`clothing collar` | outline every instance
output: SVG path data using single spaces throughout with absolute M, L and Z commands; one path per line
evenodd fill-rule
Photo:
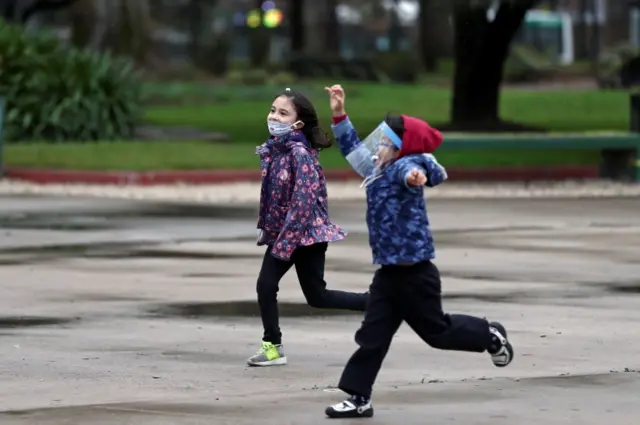
M 315 150 L 311 148 L 310 144 L 307 139 L 301 131 L 295 130 L 283 136 L 272 136 L 264 143 L 256 148 L 256 154 L 261 155 L 267 155 L 272 152 L 288 152 L 296 146 L 301 146 L 308 149 L 315 154 Z

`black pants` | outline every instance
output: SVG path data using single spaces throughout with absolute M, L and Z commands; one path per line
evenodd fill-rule
M 324 279 L 325 257 L 328 243 L 319 243 L 310 246 L 300 247 L 295 250 L 290 261 L 285 261 L 275 258 L 271 253 L 271 247 L 267 247 L 257 283 L 258 300 L 264 329 L 263 341 L 277 344 L 281 343 L 281 332 L 279 326 L 279 317 L 277 301 L 277 295 L 279 288 L 279 281 L 294 264 L 304 296 L 311 307 L 360 311 L 364 311 L 367 303 L 368 293 L 355 293 L 332 290 L 327 290 Z
M 491 341 L 488 322 L 484 319 L 465 315 L 448 315 L 443 312 L 441 300 L 441 284 L 439 272 L 432 262 L 423 262 L 410 266 L 384 266 L 377 270 L 370 288 L 370 296 L 362 325 L 355 335 L 355 340 L 359 347 L 349 360 L 340 379 L 339 388 L 349 394 L 369 398 L 372 392 L 372 388 L 395 333 L 404 320 L 428 345 L 437 349 L 476 352 L 483 352 L 488 348 Z

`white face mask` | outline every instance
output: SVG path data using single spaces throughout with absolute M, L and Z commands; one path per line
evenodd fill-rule
M 269 133 L 273 136 L 277 136 L 275 137 L 282 136 L 288 134 L 296 129 L 295 126 L 301 122 L 299 121 L 293 124 L 280 123 L 280 122 L 273 120 L 267 120 Z

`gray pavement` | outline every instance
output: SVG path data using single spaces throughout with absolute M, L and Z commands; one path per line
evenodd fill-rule
M 245 359 L 257 349 L 261 330 L 255 302 L 255 281 L 263 251 L 254 244 L 255 205 L 228 207 L 183 206 L 115 201 L 26 197 L 0 197 L 0 308 L 0 424 L 89 425 L 293 424 L 298 425 L 325 423 L 323 408 L 343 397 L 333 389 L 344 364 L 356 346 L 352 337 L 362 318 L 358 315 L 316 311 L 305 306 L 293 273 L 284 278 L 280 294 L 284 341 L 290 364 L 281 368 L 251 369 L 244 366 Z M 512 365 L 504 369 L 494 368 L 486 355 L 437 351 L 429 348 L 405 327 L 400 330 L 378 380 L 374 398 L 376 415 L 369 424 L 583 424 L 637 424 L 640 369 L 638 333 L 640 281 L 640 199 L 566 200 L 435 200 L 428 203 L 437 241 L 437 263 L 442 273 L 446 310 L 496 318 L 506 323 L 518 355 Z M 351 232 L 346 241 L 332 245 L 328 253 L 327 279 L 332 287 L 362 291 L 369 285 L 373 268 L 366 240 L 362 202 L 333 203 L 333 219 Z

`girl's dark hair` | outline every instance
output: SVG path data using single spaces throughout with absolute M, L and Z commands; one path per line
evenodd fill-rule
M 332 144 L 331 138 L 320 128 L 317 113 L 311 101 L 305 96 L 299 92 L 287 89 L 275 97 L 285 96 L 291 101 L 298 116 L 298 120 L 305 123 L 301 130 L 313 148 L 319 150 L 329 148 Z
M 387 114 L 384 120 L 387 125 L 393 130 L 400 139 L 402 139 L 405 131 L 404 120 L 402 116 L 393 115 Z

